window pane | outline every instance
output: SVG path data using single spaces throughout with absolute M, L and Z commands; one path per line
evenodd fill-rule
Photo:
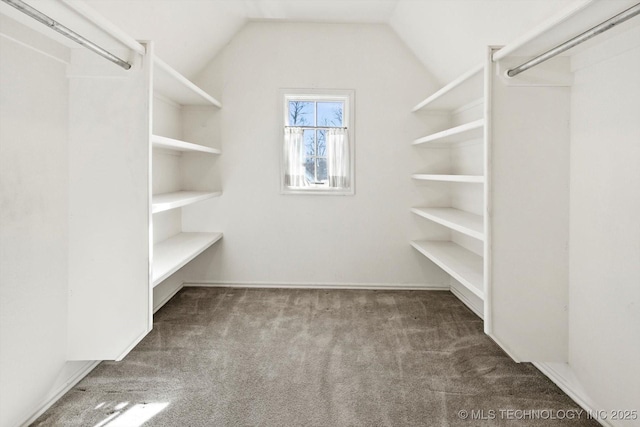
M 315 156 L 316 152 L 315 135 L 316 131 L 312 129 L 302 131 L 304 135 L 305 152 L 307 156 Z
M 289 101 L 289 126 L 315 126 L 315 102 L 293 101 Z
M 317 102 L 318 116 L 318 126 L 323 126 L 340 127 L 344 126 L 343 123 L 343 109 L 344 102 Z
M 327 160 L 323 158 L 317 158 L 317 177 L 318 181 L 326 181 L 327 179 Z
M 317 133 L 317 156 L 326 156 L 326 131 L 324 130 L 318 130 Z
M 315 158 L 311 157 L 307 157 L 305 161 L 305 167 L 306 177 L 308 181 L 312 183 L 315 182 Z

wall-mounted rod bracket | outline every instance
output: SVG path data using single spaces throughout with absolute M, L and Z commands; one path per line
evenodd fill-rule
M 531 68 L 556 56 L 588 40 L 597 35 L 602 33 L 639 14 L 640 14 L 640 2 L 617 15 L 588 30 L 573 38 L 538 56 L 506 72 L 506 76 L 513 77 Z
M 126 70 L 131 69 L 131 64 L 121 59 L 94 43 L 61 24 L 34 8 L 20 0 L 1 0 L 25 14 L 47 26 L 59 33 L 99 55 L 116 64 Z

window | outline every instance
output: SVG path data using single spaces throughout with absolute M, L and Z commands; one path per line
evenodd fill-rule
M 310 91 L 288 90 L 283 92 L 284 106 L 284 119 L 282 173 L 282 192 L 289 194 L 354 194 L 353 169 L 353 105 L 353 91 Z

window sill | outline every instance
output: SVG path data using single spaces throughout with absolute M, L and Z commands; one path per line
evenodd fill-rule
M 334 190 L 315 187 L 303 187 L 293 188 L 289 187 L 281 190 L 281 194 L 286 195 L 305 195 L 342 196 L 352 196 L 356 193 L 353 188 L 347 189 L 336 189 Z

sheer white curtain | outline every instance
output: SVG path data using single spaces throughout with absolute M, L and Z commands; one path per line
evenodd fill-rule
M 289 127 L 284 129 L 284 153 L 285 171 L 284 184 L 288 187 L 300 187 L 307 186 L 308 182 L 305 177 L 305 158 L 306 154 L 305 150 L 303 134 L 303 129 L 298 127 Z
M 350 165 L 350 153 L 347 129 L 335 128 L 326 131 L 327 155 L 327 169 L 330 188 L 349 188 L 350 173 L 349 171 Z

